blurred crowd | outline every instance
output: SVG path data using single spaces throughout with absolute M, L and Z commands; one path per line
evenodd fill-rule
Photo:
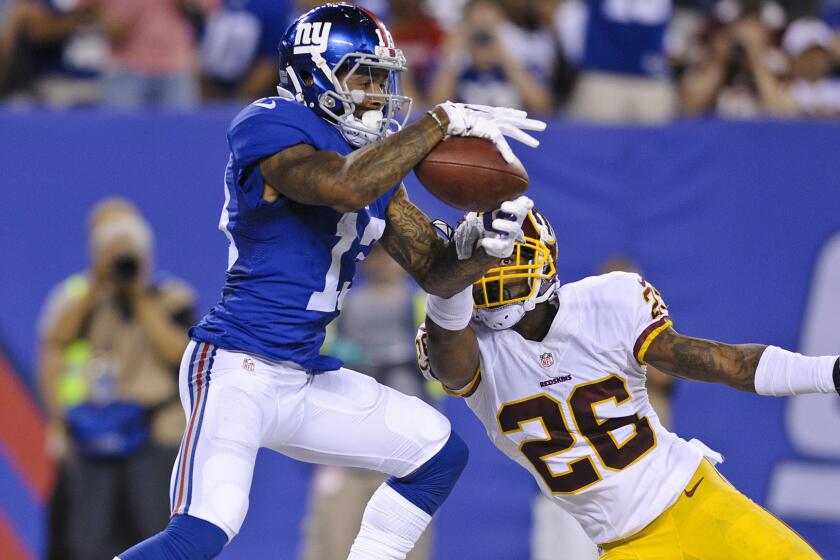
M 714 114 L 724 118 L 781 117 L 840 117 L 840 0 L 366 0 L 357 2 L 381 15 L 410 61 L 403 85 L 419 109 L 446 100 L 520 107 L 546 116 L 558 112 L 589 121 L 655 123 L 681 116 Z M 307 0 L 0 0 L 0 99 L 16 104 L 42 104 L 59 107 L 100 104 L 119 107 L 156 106 L 185 108 L 212 102 L 246 101 L 273 94 L 277 80 L 276 53 L 281 34 L 296 15 L 323 2 Z

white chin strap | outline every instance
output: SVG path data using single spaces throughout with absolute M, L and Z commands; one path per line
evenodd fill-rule
M 511 328 L 517 324 L 524 316 L 528 312 L 534 309 L 536 305 L 548 300 L 555 292 L 559 283 L 555 280 L 551 285 L 543 294 L 533 297 L 521 302 L 512 303 L 494 308 L 487 308 L 475 309 L 473 312 L 473 319 L 494 330 L 502 330 Z M 535 293 L 539 293 L 540 286 L 538 286 Z
M 502 330 L 510 328 L 514 326 L 524 317 L 526 311 L 525 304 L 529 301 L 528 300 L 510 304 L 495 308 L 485 308 L 473 310 L 473 318 L 489 328 L 496 330 Z
M 379 141 L 382 137 L 380 133 L 381 128 L 381 124 L 384 119 L 383 111 L 375 110 L 365 111 L 360 119 L 351 114 L 345 115 L 338 118 L 337 127 L 349 144 L 357 148 L 362 147 L 368 144 Z

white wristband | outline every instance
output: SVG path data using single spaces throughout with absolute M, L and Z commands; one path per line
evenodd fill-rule
M 467 327 L 472 317 L 473 306 L 472 291 L 472 285 L 448 299 L 432 295 L 428 295 L 426 307 L 426 316 L 439 326 L 444 329 L 451 331 L 460 331 Z
M 811 357 L 792 352 L 773 346 L 768 346 L 762 355 L 755 374 L 755 388 L 757 394 L 772 396 L 786 396 L 819 393 L 833 393 L 836 391 L 833 378 L 834 368 L 837 361 L 837 356 Z

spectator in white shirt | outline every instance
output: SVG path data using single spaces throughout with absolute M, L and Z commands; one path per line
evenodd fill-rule
M 798 114 L 805 116 L 822 117 L 840 117 L 840 80 L 830 77 L 832 62 L 831 53 L 835 37 L 831 29 L 821 20 L 814 18 L 801 18 L 790 25 L 785 33 L 782 44 L 783 48 L 790 58 L 793 76 L 793 80 L 790 87 L 790 96 Z

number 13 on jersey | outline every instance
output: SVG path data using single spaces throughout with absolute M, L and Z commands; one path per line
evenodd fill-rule
M 384 232 L 386 224 L 385 220 L 369 215 L 367 210 L 363 209 L 355 212 L 345 213 L 337 224 L 336 235 L 339 239 L 331 251 L 331 263 L 326 275 L 324 289 L 311 295 L 306 310 L 326 312 L 330 313 L 340 309 L 344 298 L 352 282 L 352 272 L 342 270 L 344 256 L 353 251 L 358 251 L 354 261 L 364 260 L 366 253 L 361 249 L 370 249 L 374 242 L 380 238 Z M 369 216 L 369 220 L 364 229 L 360 240 L 358 232 L 359 219 L 364 216 Z

